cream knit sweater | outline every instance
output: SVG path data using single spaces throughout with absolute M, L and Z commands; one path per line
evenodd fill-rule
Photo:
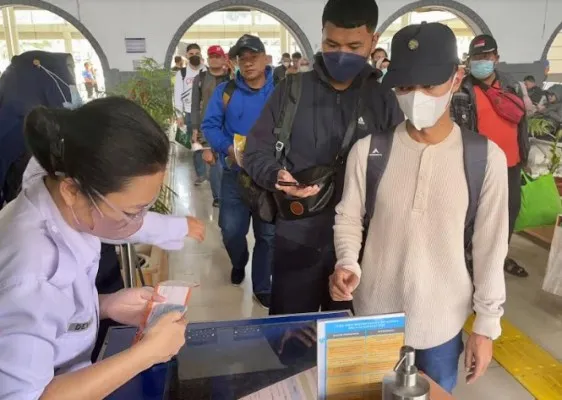
M 345 186 L 342 201 L 336 208 L 335 233 L 335 245 L 338 261 L 337 266 L 351 270 L 361 278 L 359 286 L 354 293 L 354 306 L 357 316 L 396 312 L 406 312 L 406 343 L 418 349 L 426 349 L 445 343 L 459 333 L 472 309 L 476 312 L 475 332 L 495 339 L 501 334 L 500 319 L 503 313 L 502 305 L 505 300 L 505 285 L 503 267 L 508 247 L 508 198 L 506 157 L 491 140 L 488 146 L 488 162 L 477 215 L 473 240 L 474 288 L 467 270 L 464 257 L 464 225 L 468 203 L 468 190 L 464 169 L 461 130 L 456 124 L 447 139 L 436 145 L 427 145 L 415 141 L 409 136 L 404 123 L 397 127 L 387 167 L 379 185 L 374 215 L 371 221 L 361 267 L 357 262 L 362 240 L 362 218 L 365 212 L 366 169 L 370 138 L 361 139 L 352 149 L 348 158 Z

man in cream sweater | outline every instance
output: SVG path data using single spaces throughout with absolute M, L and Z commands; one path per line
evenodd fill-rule
M 463 77 L 458 65 L 456 38 L 449 27 L 436 23 L 407 26 L 395 35 L 392 42 L 392 62 L 383 83 L 395 89 L 399 104 L 409 121 L 396 126 L 387 165 L 378 187 L 373 216 L 370 222 L 360 265 L 358 261 L 362 243 L 363 220 L 366 210 L 366 170 L 371 137 L 360 140 L 349 153 L 343 199 L 336 209 L 335 244 L 338 262 L 329 283 L 332 299 L 339 301 L 353 300 L 356 315 L 367 315 L 400 312 L 406 312 L 406 343 L 416 349 L 416 365 L 447 390 L 452 391 L 457 381 L 459 359 L 463 350 L 462 333 L 463 324 L 472 312 L 476 312 L 476 321 L 466 345 L 465 365 L 468 383 L 472 383 L 485 372 L 492 358 L 492 343 L 501 333 L 500 321 L 505 295 L 503 264 L 508 249 L 508 197 L 506 159 L 502 151 L 492 142 L 488 141 L 487 162 L 472 235 L 473 279 L 469 273 L 465 262 L 464 233 L 469 197 L 463 153 L 463 139 L 460 128 L 450 118 L 449 107 L 452 93 L 458 89 Z

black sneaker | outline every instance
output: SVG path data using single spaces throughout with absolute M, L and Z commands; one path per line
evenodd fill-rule
M 254 298 L 259 305 L 263 308 L 265 309 L 269 309 L 270 307 L 271 299 L 271 295 L 268 293 L 261 293 L 259 294 L 254 294 Z
M 220 202 L 218 199 L 214 199 L 212 205 L 215 208 L 219 208 Z
M 245 270 L 242 270 L 232 269 L 231 274 L 231 281 L 232 285 L 237 286 L 238 286 L 244 281 L 245 277 Z

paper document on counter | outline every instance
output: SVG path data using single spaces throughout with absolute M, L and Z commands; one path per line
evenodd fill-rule
M 317 368 L 312 368 L 261 390 L 250 395 L 244 397 L 239 400 L 317 400 Z

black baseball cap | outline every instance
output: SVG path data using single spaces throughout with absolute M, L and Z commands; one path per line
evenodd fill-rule
M 469 46 L 469 56 L 473 56 L 481 54 L 488 53 L 497 52 L 498 48 L 496 40 L 492 36 L 485 34 L 481 35 L 477 35 L 471 42 Z
M 232 48 L 229 52 L 229 56 L 231 54 L 235 56 L 239 56 L 243 49 L 249 50 L 253 52 L 260 53 L 265 53 L 265 47 L 263 43 L 259 37 L 247 34 L 246 34 L 239 38 L 237 42 Z
M 423 85 L 440 85 L 450 79 L 455 69 L 459 64 L 457 42 L 455 35 L 449 27 L 440 23 L 424 23 L 406 26 L 396 33 L 392 40 L 391 49 L 391 60 L 388 71 L 383 80 L 383 85 L 390 88 Z

